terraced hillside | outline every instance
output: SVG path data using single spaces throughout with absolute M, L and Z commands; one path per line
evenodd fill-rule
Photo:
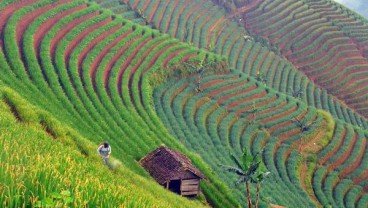
M 267 41 L 260 36 L 256 36 L 251 39 L 245 39 L 244 36 L 248 36 L 246 31 L 241 25 L 245 20 L 240 21 L 239 15 L 234 15 L 230 16 L 221 8 L 206 0 L 191 0 L 183 2 L 178 0 L 166 1 L 124 1 L 114 0 L 108 1 L 98 0 L 104 7 L 113 9 L 105 2 L 115 2 L 115 4 L 125 5 L 130 8 L 152 25 L 152 27 L 157 28 L 181 40 L 197 46 L 228 57 L 228 62 L 230 67 L 244 72 L 252 76 L 257 76 L 260 72 L 264 77 L 263 81 L 273 88 L 281 92 L 293 95 L 296 92 L 302 92 L 300 98 L 305 102 L 312 106 L 328 111 L 335 117 L 343 120 L 354 125 L 360 125 L 368 129 L 367 119 L 350 108 L 342 101 L 328 93 L 326 89 L 319 87 L 316 83 L 303 73 L 299 72 L 295 66 L 281 55 L 279 50 L 276 46 L 267 45 Z M 251 3 L 239 9 L 238 13 L 250 9 L 258 3 L 258 1 L 251 1 Z M 213 16 L 206 18 L 198 18 L 201 14 L 205 14 L 209 11 Z M 161 11 L 153 13 L 152 10 Z M 287 82 L 282 82 L 279 80 L 287 80 Z M 166 21 L 170 18 L 170 22 Z
M 0 123 L 2 144 L 12 144 L 22 153 L 15 157 L 9 157 L 7 149 L 0 150 L 2 167 L 12 167 L 30 154 L 32 158 L 46 157 L 41 163 L 62 163 L 66 161 L 78 169 L 91 164 L 86 182 L 77 175 L 73 181 L 66 180 L 74 169 L 56 165 L 47 169 L 46 173 L 61 173 L 59 178 L 43 177 L 41 167 L 28 176 L 15 174 L 15 170 L 7 168 L 0 172 L 0 194 L 0 203 L 6 207 L 35 205 L 56 192 L 65 194 L 68 189 L 73 197 L 70 206 L 97 205 L 139 207 L 196 207 L 200 206 L 229 207 L 247 206 L 243 186 L 234 186 L 235 177 L 223 171 L 220 165 L 232 165 L 229 152 L 238 156 L 246 146 L 254 154 L 262 149 L 262 158 L 271 175 L 262 185 L 260 207 L 276 204 L 289 207 L 365 207 L 368 203 L 368 140 L 366 68 L 367 64 L 365 20 L 360 19 L 348 10 L 329 1 L 322 0 L 250 1 L 231 1 L 227 6 L 216 0 L 115 0 L 79 1 L 27 0 L 18 1 L 2 0 L 0 4 L 0 113 L 4 116 Z M 208 179 L 201 182 L 202 194 L 199 199 L 190 201 L 169 193 L 153 181 L 137 161 L 162 143 L 187 154 Z M 113 155 L 119 167 L 113 173 L 101 165 L 94 154 L 94 146 L 107 139 L 113 147 Z M 96 185 L 112 179 L 117 192 L 105 187 L 99 192 Z M 22 152 L 21 145 L 40 149 L 39 155 Z M 41 188 L 32 189 L 33 178 L 37 178 Z M 24 131 L 27 140 L 13 139 Z M 38 145 L 30 144 L 39 137 L 43 139 Z M 87 184 L 88 188 L 80 191 L 80 184 Z M 60 158 L 52 158 L 50 152 L 55 152 Z M 9 181 L 19 181 L 8 188 Z M 94 179 L 95 183 L 88 182 L 89 176 Z M 28 167 L 33 163 L 23 161 Z M 133 194 L 130 189 L 138 190 Z
M 367 103 L 368 95 L 367 82 L 367 67 L 368 61 L 365 55 L 364 43 L 356 41 L 353 36 L 346 34 L 342 27 L 337 26 L 343 21 L 329 16 L 323 11 L 334 10 L 334 8 L 320 1 L 264 1 L 255 7 L 251 11 L 242 13 L 243 18 L 246 19 L 245 27 L 254 34 L 264 37 L 273 45 L 277 46 L 283 55 L 301 71 L 317 84 L 346 103 L 349 106 L 367 118 Z M 323 14 L 328 16 L 321 16 L 321 12 Z M 340 15 L 342 20 L 344 15 Z M 367 35 L 363 33 L 363 37 Z
M 113 156 L 120 160 L 125 168 L 131 170 L 133 174 L 144 176 L 148 175 L 136 161 L 162 143 L 185 152 L 209 179 L 202 184 L 202 189 L 209 201 L 218 207 L 231 207 L 239 204 L 232 195 L 201 159 L 188 151 L 173 137 L 169 134 L 150 107 L 150 89 L 145 80 L 151 71 L 178 61 L 201 59 L 206 53 L 158 32 L 119 18 L 114 18 L 110 12 L 102 10 L 98 6 L 86 4 L 85 1 L 17 1 L 13 3 L 2 1 L 0 5 L 1 14 L 0 19 L 1 49 L 0 53 L 1 85 L 10 87 L 31 104 L 50 113 L 62 123 L 72 128 L 82 136 L 97 144 L 104 140 L 108 140 L 114 148 Z M 208 55 L 208 59 L 223 59 L 212 54 Z M 9 205 L 7 198 L 2 198 L 1 204 Z M 131 185 L 140 186 L 138 181 Z M 53 191 L 52 186 L 48 191 Z

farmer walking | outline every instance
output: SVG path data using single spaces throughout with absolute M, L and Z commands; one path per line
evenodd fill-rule
M 99 155 L 103 160 L 105 165 L 109 166 L 109 156 L 111 153 L 111 149 L 110 145 L 106 142 L 105 142 L 101 144 L 100 145 L 97 150 L 97 151 Z

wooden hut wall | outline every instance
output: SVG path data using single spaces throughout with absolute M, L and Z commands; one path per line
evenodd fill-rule
M 200 189 L 199 185 L 200 181 L 199 179 L 189 179 L 187 180 L 182 180 L 181 183 L 181 195 L 185 196 L 194 195 L 199 195 Z

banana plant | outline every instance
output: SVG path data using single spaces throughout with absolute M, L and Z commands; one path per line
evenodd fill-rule
M 259 194 L 260 184 L 263 180 L 270 172 L 263 172 L 261 167 L 264 167 L 261 157 L 262 151 L 258 152 L 254 157 L 247 148 L 244 148 L 242 154 L 240 158 L 238 158 L 231 153 L 231 158 L 236 165 L 237 166 L 229 166 L 221 165 L 225 170 L 229 172 L 234 173 L 238 176 L 238 180 L 234 184 L 239 185 L 245 183 L 246 187 L 247 200 L 248 208 L 252 208 L 253 204 L 252 204 L 250 188 L 250 183 L 259 182 L 259 185 L 257 190 L 256 207 L 258 206 L 258 200 Z

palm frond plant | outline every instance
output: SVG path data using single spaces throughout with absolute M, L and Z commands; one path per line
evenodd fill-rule
M 258 207 L 258 203 L 260 187 L 260 184 L 270 172 L 264 172 L 265 168 L 261 158 L 262 151 L 258 152 L 254 157 L 247 148 L 244 148 L 242 154 L 240 158 L 238 158 L 231 153 L 231 158 L 236 165 L 236 166 L 221 165 L 225 170 L 229 172 L 234 173 L 238 176 L 238 180 L 234 183 L 237 185 L 244 183 L 246 184 L 247 203 L 249 208 L 253 206 L 251 198 L 250 183 L 257 183 L 257 191 L 256 198 L 255 207 Z

